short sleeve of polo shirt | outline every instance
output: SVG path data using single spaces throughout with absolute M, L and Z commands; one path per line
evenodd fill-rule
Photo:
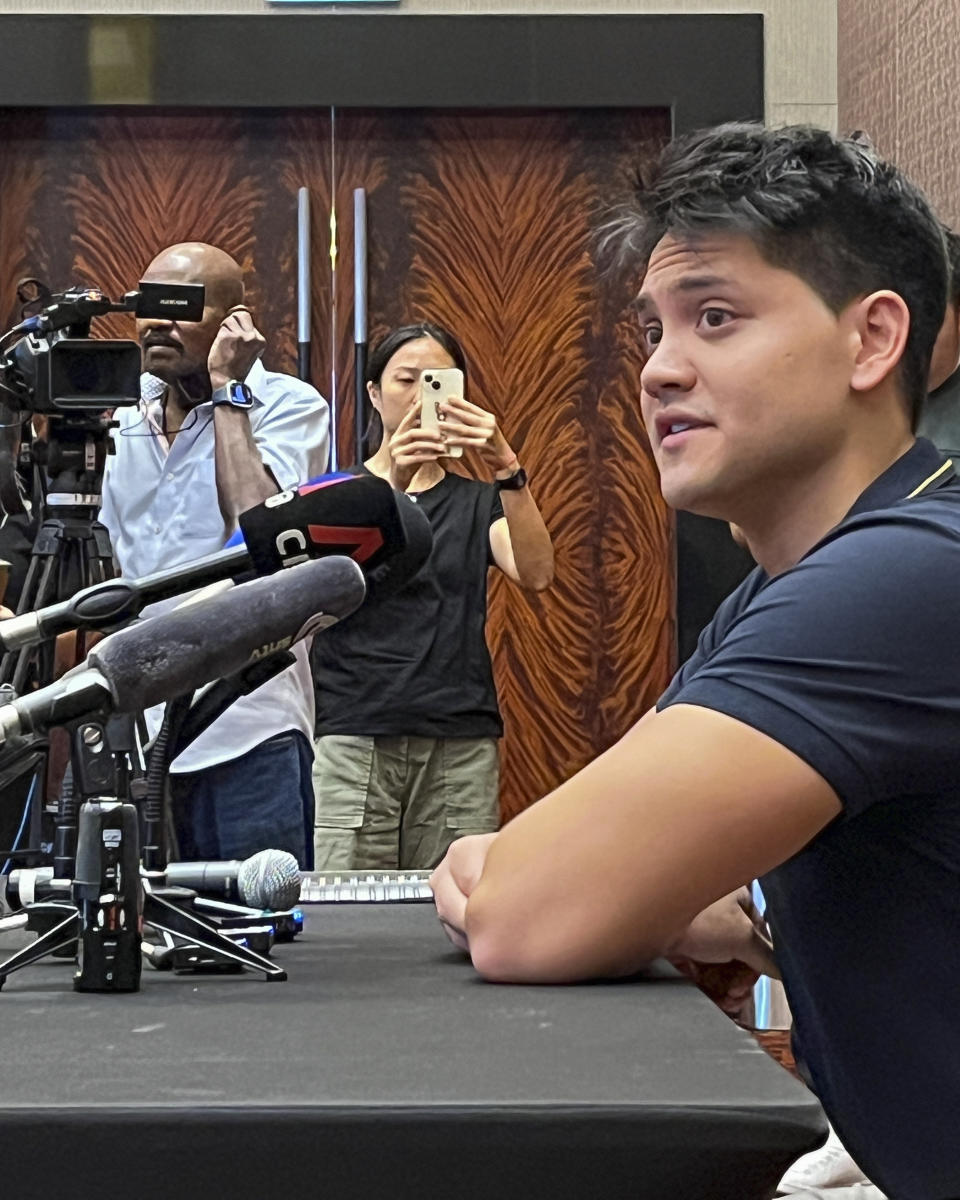
M 960 499 L 953 488 L 948 498 L 935 495 L 853 519 L 793 568 L 766 582 L 744 603 L 727 611 L 722 629 L 713 630 L 661 699 L 658 709 L 683 703 L 720 711 L 772 737 L 812 766 L 833 788 L 850 816 L 874 803 L 906 797 L 932 795 L 954 786 L 960 763 L 960 529 Z

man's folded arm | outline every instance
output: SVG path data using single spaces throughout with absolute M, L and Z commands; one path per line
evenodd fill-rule
M 649 714 L 613 747 L 548 796 L 510 822 L 492 842 L 480 879 L 466 903 L 466 931 L 474 964 L 487 979 L 521 982 L 563 982 L 630 973 L 672 948 L 695 916 L 721 897 L 791 857 L 842 811 L 837 795 L 823 777 L 789 749 L 737 719 L 703 707 L 678 704 Z

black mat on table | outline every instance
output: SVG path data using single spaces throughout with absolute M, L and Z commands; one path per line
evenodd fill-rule
M 654 1200 L 756 1200 L 769 1195 L 787 1163 L 822 1141 L 826 1127 L 817 1101 L 686 981 L 668 976 L 558 989 L 485 985 L 443 939 L 431 907 L 403 905 L 313 906 L 300 940 L 273 951 L 290 976 L 285 984 L 244 976 L 175 976 L 145 967 L 141 992 L 128 996 L 74 994 L 71 964 L 51 959 L 10 976 L 0 996 L 0 1175 L 6 1195 L 243 1200 L 281 1192 L 328 1199 L 388 1196 L 393 1200 L 632 1197 Z

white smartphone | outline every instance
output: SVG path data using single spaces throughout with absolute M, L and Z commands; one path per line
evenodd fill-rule
M 420 377 L 421 427 L 441 430 L 442 424 L 439 418 L 438 403 L 451 397 L 464 398 L 464 379 L 462 370 L 455 368 L 428 368 L 423 370 Z M 463 446 L 452 446 L 447 449 L 446 456 L 452 458 L 462 457 Z

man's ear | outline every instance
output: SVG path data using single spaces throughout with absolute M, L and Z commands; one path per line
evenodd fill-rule
M 867 392 L 877 387 L 895 371 L 903 356 L 910 327 L 910 317 L 906 302 L 894 291 L 884 290 L 872 293 L 856 303 L 851 310 L 850 315 L 857 338 L 857 345 L 850 385 L 856 391 Z

